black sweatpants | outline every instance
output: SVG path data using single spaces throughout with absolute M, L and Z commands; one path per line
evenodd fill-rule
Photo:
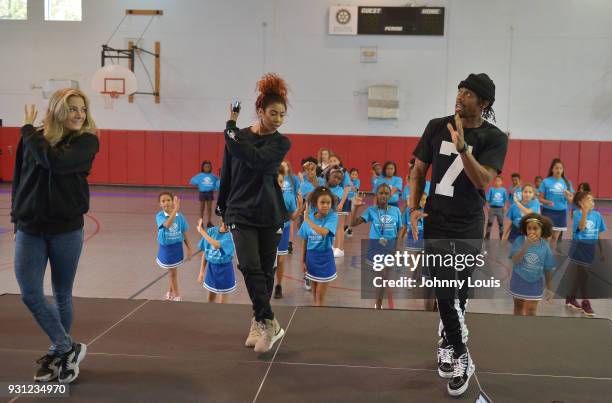
M 465 351 L 468 338 L 468 330 L 465 321 L 465 313 L 468 297 L 468 280 L 472 275 L 473 267 L 459 270 L 459 267 L 452 268 L 429 265 L 430 279 L 449 280 L 465 280 L 463 286 L 459 288 L 434 287 L 434 291 L 437 299 L 440 318 L 439 335 L 444 338 L 447 343 L 452 345 L 456 354 L 459 355 Z M 452 231 L 448 230 L 449 218 L 441 217 L 426 218 L 424 225 L 425 251 L 426 255 L 437 254 L 444 255 L 479 254 L 482 246 L 484 219 L 484 212 L 468 221 L 463 221 L 452 226 L 462 229 L 458 231 Z
M 245 284 L 251 300 L 255 319 L 261 323 L 265 319 L 275 319 L 271 308 L 270 301 L 274 285 L 274 279 L 275 271 L 274 264 L 276 257 L 277 249 L 282 233 L 282 227 L 276 228 L 261 228 L 238 224 L 233 224 L 230 228 L 235 246 L 239 269 L 244 276 Z

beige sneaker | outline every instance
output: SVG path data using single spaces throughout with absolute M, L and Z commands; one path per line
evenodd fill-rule
M 255 346 L 254 351 L 258 353 L 264 353 L 269 351 L 277 340 L 284 336 L 284 331 L 276 319 L 272 320 L 268 319 L 265 319 L 265 324 L 263 329 L 262 334 Z
M 249 334 L 245 342 L 245 346 L 250 348 L 254 347 L 261 336 L 262 332 L 262 325 L 256 321 L 254 317 L 253 317 L 251 321 L 251 326 L 249 332 Z

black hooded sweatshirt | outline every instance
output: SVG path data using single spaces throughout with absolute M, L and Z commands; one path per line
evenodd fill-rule
M 83 215 L 89 210 L 89 190 L 87 179 L 99 146 L 98 138 L 94 134 L 84 133 L 77 135 L 73 133 L 67 135 L 55 146 L 51 146 L 41 132 L 29 124 L 21 127 L 21 138 L 17 146 L 15 167 L 12 187 L 11 220 L 15 225 L 15 229 L 34 235 L 54 235 L 73 231 L 83 227 L 84 223 Z
M 291 146 L 290 140 L 276 131 L 269 135 L 259 135 L 252 132 L 250 128 L 238 129 L 235 121 L 229 120 L 226 125 L 224 136 L 226 143 L 222 168 L 219 195 L 217 203 L 217 214 L 222 216 L 226 224 L 239 224 L 265 228 L 270 227 L 280 228 L 289 216 L 285 206 L 281 189 L 278 183 L 279 167 Z

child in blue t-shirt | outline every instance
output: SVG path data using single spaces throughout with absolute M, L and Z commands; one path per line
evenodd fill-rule
M 371 168 L 372 176 L 371 180 L 372 188 L 372 192 L 376 193 L 376 183 L 382 174 L 382 167 L 380 163 L 374 160 L 371 164 Z
M 199 191 L 200 211 L 200 218 L 204 219 L 204 211 L 206 211 L 207 227 L 212 227 L 213 225 L 211 221 L 212 213 L 212 203 L 214 199 L 214 191 L 219 191 L 219 178 L 212 173 L 212 163 L 206 160 L 202 162 L 201 168 L 201 172 L 190 179 L 190 184 L 198 187 Z
M 276 269 L 276 284 L 274 290 L 274 298 L 279 299 L 283 297 L 282 288 L 282 283 L 284 272 L 284 265 L 286 258 L 289 253 L 289 242 L 291 229 L 291 225 L 298 216 L 302 214 L 303 206 L 301 193 L 298 192 L 296 196 L 289 192 L 283 192 L 283 198 L 285 206 L 289 214 L 289 220 L 284 223 L 282 235 L 277 248 Z M 281 186 L 287 176 L 287 167 L 282 164 L 280 165 L 278 179 Z
M 576 266 L 576 279 L 571 293 L 566 299 L 566 306 L 578 311 L 582 311 L 586 316 L 591 317 L 595 315 L 587 295 L 588 270 L 591 266 L 594 260 L 596 253 L 596 245 L 599 245 L 600 259 L 604 261 L 603 249 L 602 242 L 600 238 L 600 234 L 606 231 L 605 221 L 599 212 L 594 210 L 594 200 L 592 194 L 587 191 L 579 191 L 574 198 L 574 204 L 578 209 L 574 211 L 573 222 L 573 238 L 568 259 Z M 579 288 L 582 294 L 583 300 L 580 305 L 576 299 Z
M 384 165 L 382 170 L 382 174 L 375 183 L 375 187 L 374 192 L 377 193 L 377 187 L 384 183 L 390 187 L 391 191 L 391 196 L 388 202 L 388 204 L 392 206 L 399 207 L 399 199 L 403 188 L 402 185 L 402 178 L 396 175 L 397 171 L 396 164 L 392 161 L 387 161 Z
M 349 185 L 349 191 L 347 199 L 348 208 L 350 212 L 350 215 L 348 221 L 348 225 L 345 225 L 345 234 L 349 239 L 353 234 L 353 230 L 351 224 L 354 218 L 355 214 L 355 209 L 352 203 L 355 197 L 358 193 L 360 188 L 360 182 L 358 170 L 355 168 L 351 168 L 349 171 L 349 176 L 350 180 Z
M 323 178 L 317 176 L 317 160 L 313 157 L 308 157 L 302 160 L 302 168 L 300 192 L 301 193 L 304 205 L 306 205 L 310 194 L 313 190 L 320 186 L 324 186 L 325 182 Z M 303 285 L 306 290 L 311 291 L 311 283 L 309 278 L 305 276 L 303 280 Z M 300 215 L 298 224 L 301 226 L 303 222 L 303 216 Z
M 521 194 L 522 194 L 521 198 L 518 197 L 519 193 L 515 193 L 514 198 L 514 202 L 510 207 L 506 215 L 510 221 L 506 225 L 502 238 L 507 240 L 512 243 L 520 234 L 519 227 L 521 218 L 527 214 L 534 213 L 540 214 L 540 204 L 538 200 L 535 196 L 535 188 L 530 184 L 528 183 L 523 186 Z
M 374 260 L 375 255 L 391 254 L 395 252 L 401 244 L 402 215 L 398 207 L 389 205 L 388 201 L 391 197 L 391 190 L 389 185 L 382 183 L 378 187 L 375 199 L 375 205 L 367 208 L 361 216 L 355 219 L 352 224 L 356 226 L 367 222 L 371 223 L 370 228 L 367 257 L 368 264 L 371 265 Z M 378 291 L 375 305 L 375 309 L 382 309 L 382 305 L 384 292 L 385 288 L 379 288 Z M 363 201 L 359 198 L 355 203 L 357 208 L 363 205 Z
M 511 179 L 512 185 L 508 189 L 508 198 L 509 204 L 511 207 L 515 200 L 515 196 L 516 194 L 520 202 L 522 195 L 521 178 L 520 174 L 515 172 L 511 174 Z
M 237 287 L 232 261 L 235 249 L 235 247 L 232 236 L 224 222 L 222 220 L 220 225 L 206 229 L 202 227 L 202 219 L 198 219 L 197 229 L 202 237 L 198 245 L 199 249 L 203 252 L 202 257 L 198 281 L 205 289 L 209 291 L 208 300 L 209 303 L 215 303 L 218 295 L 220 295 L 220 303 L 227 303 L 227 295 L 235 291 Z
M 338 222 L 338 217 L 334 210 L 334 198 L 332 192 L 326 187 L 317 187 L 310 195 L 304 213 L 304 221 L 299 230 L 298 235 L 303 239 L 302 252 L 303 269 L 306 277 L 310 279 L 312 284 L 312 292 L 315 306 L 323 306 L 325 299 L 328 283 L 336 279 L 337 275 L 333 252 L 333 241 Z
M 335 232 L 335 237 L 333 251 L 335 258 L 344 257 L 344 226 L 346 219 L 349 215 L 350 210 L 344 208 L 348 199 L 349 185 L 345 186 L 343 182 L 344 177 L 344 173 L 338 165 L 330 165 L 325 171 L 325 177 L 328 187 L 334 196 L 334 205 L 336 206 L 335 210 L 338 217 L 338 227 Z M 333 156 L 329 158 L 332 160 Z
M 281 185 L 280 185 L 283 192 L 283 195 L 287 194 L 291 194 L 297 199 L 302 184 L 301 179 L 298 175 L 294 175 L 291 164 L 288 160 L 283 160 L 280 167 L 285 173 L 283 176 L 283 181 Z M 295 231 L 294 221 L 291 219 L 290 224 L 288 246 L 287 248 L 288 254 L 292 254 L 293 250 L 293 235 Z
M 552 278 L 552 272 L 556 266 L 556 262 L 548 242 L 543 239 L 549 237 L 552 231 L 552 223 L 548 218 L 536 213 L 524 215 L 520 222 L 519 230 L 521 234 L 513 243 L 509 257 L 513 262 L 512 274 L 510 282 L 510 292 L 514 298 L 514 315 L 535 316 L 539 301 L 544 297 L 549 301 L 554 294 L 551 290 Z M 546 285 L 546 293 L 544 287 L 544 281 Z
M 156 262 L 161 268 L 169 270 L 169 289 L 165 296 L 165 300 L 182 301 L 178 286 L 177 268 L 185 261 L 191 260 L 192 250 L 187 235 L 189 227 L 183 215 L 179 213 L 180 207 L 180 202 L 178 197 L 169 192 L 163 192 L 159 194 L 159 202 L 162 209 L 156 216 L 156 222 L 158 231 L 157 235 L 157 239 L 159 246 Z M 185 258 L 182 245 L 183 241 L 186 247 L 187 255 Z
M 567 223 L 568 203 L 572 202 L 574 190 L 571 181 L 565 178 L 564 169 L 564 165 L 560 159 L 553 159 L 547 176 L 542 182 L 538 190 L 540 202 L 542 205 L 542 215 L 549 217 L 553 224 L 553 232 L 550 240 L 551 248 L 555 250 L 561 232 L 567 231 Z
M 497 219 L 499 234 L 499 238 L 501 239 L 503 235 L 503 220 L 505 205 L 508 200 L 508 194 L 503 186 L 503 181 L 501 175 L 496 175 L 494 182 L 494 187 L 491 187 L 488 192 L 486 198 L 488 205 L 488 217 L 486 234 L 485 239 L 490 239 L 490 235 L 494 220 Z

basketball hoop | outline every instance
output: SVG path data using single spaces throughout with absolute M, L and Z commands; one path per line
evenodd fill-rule
M 103 95 L 106 109 L 113 109 L 114 101 L 120 97 L 126 95 L 131 95 L 137 91 L 137 79 L 133 72 L 129 69 L 121 65 L 113 64 L 102 67 L 97 70 L 93 77 L 92 84 L 93 90 Z

